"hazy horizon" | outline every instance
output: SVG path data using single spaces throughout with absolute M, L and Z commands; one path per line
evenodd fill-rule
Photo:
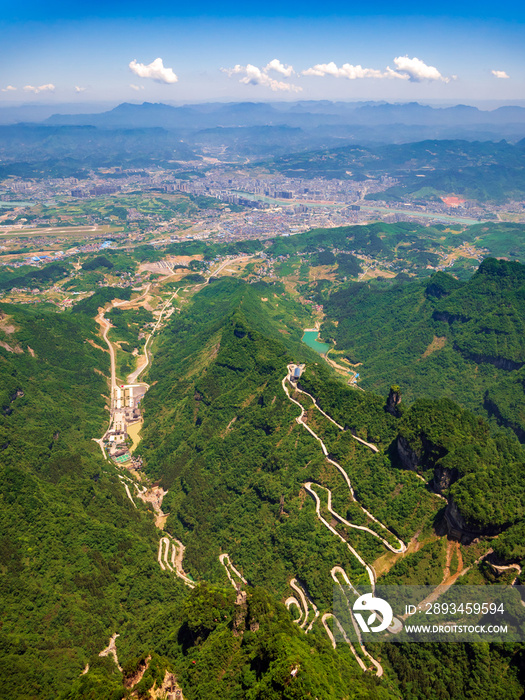
M 457 106 L 470 106 L 475 107 L 481 111 L 492 111 L 501 107 L 510 106 L 525 107 L 525 99 L 510 99 L 470 100 L 458 101 L 442 99 L 397 100 L 391 99 L 368 99 L 364 97 L 347 99 L 287 99 L 279 95 L 279 99 L 241 99 L 230 96 L 221 99 L 165 100 L 130 99 L 120 100 L 88 101 L 67 102 L 52 100 L 29 100 L 17 102 L 0 102 L 0 110 L 27 108 L 72 109 L 71 113 L 80 113 L 91 110 L 107 111 L 115 108 L 123 104 L 130 104 L 139 106 L 145 104 L 162 104 L 175 107 L 210 104 L 240 104 L 244 103 L 257 104 L 290 104 L 311 103 L 372 104 L 385 104 L 396 105 L 416 104 L 438 108 L 445 108 Z

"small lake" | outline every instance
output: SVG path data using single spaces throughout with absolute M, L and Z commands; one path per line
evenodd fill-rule
M 318 330 L 306 330 L 302 338 L 302 341 L 314 350 L 320 354 L 324 354 L 330 349 L 331 345 L 326 343 L 319 342 L 317 338 L 318 338 Z

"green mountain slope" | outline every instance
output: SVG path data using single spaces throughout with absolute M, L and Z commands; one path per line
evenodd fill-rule
M 102 435 L 108 422 L 103 396 L 106 392 L 107 354 L 90 344 L 99 342 L 93 322 L 80 322 L 78 317 L 3 305 L 0 356 L 0 403 L 1 561 L 0 586 L 2 602 L 0 640 L 2 651 L 0 666 L 2 692 L 6 697 L 59 698 L 73 687 L 87 663 L 92 669 L 83 679 L 87 697 L 122 697 L 122 678 L 111 659 L 97 657 L 114 632 L 124 632 L 166 605 L 180 600 L 183 585 L 164 576 L 156 563 L 158 539 L 150 516 L 133 507 L 111 465 L 103 460 L 98 445 L 90 439 Z
M 0 683 L 8 698 L 111 699 L 148 696 L 149 688 L 177 682 L 187 700 L 308 698 L 331 699 L 455 698 L 472 698 L 489 662 L 497 675 L 483 684 L 486 698 L 520 698 L 520 649 L 462 647 L 453 670 L 450 651 L 419 645 L 400 651 L 369 645 L 385 674 L 361 670 L 348 644 L 333 648 L 326 631 L 332 607 L 334 566 L 343 567 L 354 584 L 369 585 L 372 563 L 401 584 L 421 575 L 430 583 L 441 582 L 448 544 L 433 531 L 444 523 L 444 504 L 427 486 L 428 474 L 451 473 L 443 493 L 451 494 L 465 521 L 503 529 L 499 555 L 522 561 L 521 446 L 505 437 L 490 437 L 487 425 L 450 403 L 427 402 L 393 414 L 385 410 L 385 398 L 346 387 L 301 340 L 300 310 L 282 294 L 280 285 L 252 285 L 227 279 L 206 284 L 171 320 L 152 346 L 153 360 L 148 376 L 150 388 L 143 401 L 145 422 L 139 447 L 147 476 L 168 490 L 162 508 L 169 513 L 164 534 L 154 528 L 152 513 L 137 498 L 134 506 L 113 466 L 104 460 L 95 441 L 108 425 L 106 410 L 108 359 L 85 306 L 67 315 L 3 305 L 0 336 L 1 407 L 0 476 L 1 569 Z M 183 566 L 196 584 L 194 590 L 158 563 L 160 536 L 178 538 L 185 546 Z M 293 584 L 302 587 L 310 599 L 303 629 L 298 626 Z M 111 657 L 98 656 L 115 633 L 121 671 Z M 291 361 L 305 364 L 298 386 L 285 379 Z M 417 461 L 407 469 L 400 459 L 400 439 Z M 472 575 L 489 582 L 480 566 L 472 564 Z M 478 500 L 480 483 L 487 492 Z
M 335 339 L 338 350 L 344 351 L 353 363 L 363 362 L 360 373 L 363 387 L 386 392 L 393 381 L 401 385 L 406 399 L 448 397 L 475 411 L 494 418 L 501 424 L 513 429 L 521 439 L 525 438 L 525 396 L 523 390 L 523 368 L 525 364 L 525 268 L 518 263 L 486 259 L 468 282 L 462 283 L 443 273 L 438 273 L 426 281 L 392 285 L 388 288 L 368 283 L 350 285 L 332 294 L 325 306 L 329 320 L 323 325 L 323 336 Z
M 0 549 L 1 553 L 0 680 L 3 695 L 12 698 L 72 698 L 115 699 L 129 696 L 136 672 L 148 667 L 134 691 L 145 697 L 152 684 L 159 688 L 167 672 L 174 672 L 187 698 L 211 698 L 220 684 L 225 698 L 393 698 L 388 685 L 378 688 L 374 677 L 364 676 L 348 650 L 336 653 L 322 628 L 307 638 L 275 596 L 260 588 L 249 589 L 245 600 L 239 603 L 217 558 L 217 550 L 206 536 L 187 561 L 204 584 L 191 592 L 178 578 L 160 568 L 157 559 L 160 533 L 154 528 L 152 514 L 137 500 L 133 506 L 113 466 L 104 460 L 92 437 L 101 436 L 108 422 L 104 408 L 108 355 L 101 351 L 93 322 L 80 312 L 62 316 L 42 310 L 3 305 L 0 334 L 1 411 L 0 418 Z M 281 375 L 285 347 L 252 331 L 257 346 L 256 359 L 263 376 Z M 224 347 L 221 367 L 242 374 L 251 359 Z M 203 295 L 205 320 L 210 321 L 210 305 L 232 311 L 231 287 L 226 294 Z M 213 499 L 204 487 L 194 496 L 204 534 L 217 524 L 199 508 Z M 239 526 L 225 541 L 228 546 L 254 514 L 249 498 L 239 506 Z M 270 518 L 276 485 L 261 478 L 257 486 L 264 494 Z M 117 632 L 116 648 L 123 671 L 119 670 L 111 657 L 98 656 Z M 197 312 L 186 317 L 188 336 L 200 342 L 204 337 L 192 334 L 202 319 Z M 187 436 L 197 455 L 200 442 L 221 440 L 209 429 L 201 437 Z M 271 408 L 262 411 L 259 432 L 263 437 L 272 421 Z M 216 389 L 200 377 L 199 388 L 207 398 Z M 169 397 L 158 409 L 177 407 L 176 395 Z M 234 338 L 242 334 L 242 324 L 234 314 Z M 255 382 L 246 382 L 242 400 L 255 389 Z M 255 466 L 247 454 L 237 469 Z M 188 352 L 187 343 L 177 347 L 173 357 Z M 296 682 L 290 683 L 294 666 L 301 670 Z M 223 405 L 238 408 L 234 394 Z M 326 599 L 330 598 L 330 586 L 324 583 Z M 254 432 L 253 455 L 259 452 Z M 250 299 L 246 296 L 244 305 L 250 314 Z M 174 503 L 185 492 L 173 492 Z M 223 331 L 221 321 L 211 334 Z M 216 580 L 219 586 L 209 586 L 207 580 Z M 274 562 L 274 573 L 284 565 Z M 166 481 L 175 479 L 167 469 Z M 246 541 L 246 548 L 260 544 Z M 223 522 L 221 536 L 229 527 Z M 293 422 L 293 410 L 286 420 Z
M 386 174 L 397 179 L 399 184 L 383 192 L 367 195 L 367 199 L 375 199 L 397 201 L 401 200 L 434 199 L 453 192 L 472 199 L 500 202 L 521 197 L 525 187 L 523 161 L 524 141 L 512 145 L 506 142 L 470 142 L 459 140 L 429 140 L 412 143 L 389 145 L 376 147 L 346 146 L 340 148 L 281 156 L 274 159 L 270 167 L 288 176 L 336 178 L 364 180 L 367 175 L 376 176 Z
M 477 502 L 479 484 L 465 473 L 450 486 L 466 520 L 520 528 L 522 511 L 510 508 L 520 502 L 522 450 L 515 440 L 487 441 L 489 427 L 452 404 L 429 402 L 396 418 L 385 411 L 385 399 L 350 389 L 331 377 L 325 365 L 302 355 L 299 346 L 287 351 L 271 328 L 259 291 L 248 285 L 227 280 L 207 286 L 179 317 L 174 317 L 156 348 L 150 378 L 152 386 L 145 399 L 146 420 L 140 449 L 148 472 L 170 491 L 164 501 L 171 511 L 165 528 L 186 545 L 185 567 L 194 579 L 222 583 L 226 576 L 217 559 L 226 551 L 250 585 L 262 586 L 273 598 L 283 600 L 291 593 L 290 578 L 298 578 L 322 613 L 331 609 L 332 566 L 343 566 L 353 582 L 367 583 L 366 573 L 342 542 L 319 521 L 306 485 L 310 483 L 320 498 L 322 512 L 327 513 L 326 489 L 331 491 L 333 508 L 351 523 L 367 526 L 396 546 L 396 535 L 406 542 L 444 521 L 443 502 L 429 492 L 425 481 L 399 463 L 395 442 L 404 436 L 415 453 L 421 434 L 413 429 L 422 421 L 418 411 L 424 410 L 426 424 L 442 426 L 432 436 L 442 462 L 438 466 L 451 473 L 463 454 L 459 448 L 465 441 L 481 459 L 476 472 L 488 489 L 483 502 Z M 463 660 L 452 680 L 448 652 L 438 652 L 443 659 L 425 668 L 426 648 L 397 653 L 385 649 L 383 659 L 390 658 L 386 682 L 399 683 L 410 698 L 428 697 L 439 684 L 439 697 L 470 697 L 479 668 Z M 296 420 L 300 409 L 287 400 L 282 383 L 288 362 L 307 359 L 300 387 L 315 397 L 319 406 L 346 430 L 323 417 L 300 391 L 290 394 L 306 408 L 307 424 L 326 443 L 330 456 L 342 466 L 357 493 L 357 501 L 352 501 L 340 472 L 323 458 L 319 444 Z M 434 540 L 399 560 L 407 569 L 394 574 L 395 583 L 414 582 L 411 577 L 420 565 L 429 584 L 441 582 L 444 556 L 443 540 Z M 220 660 L 216 651 L 222 632 L 214 631 L 189 649 L 205 656 L 207 683 L 218 677 L 221 662 L 230 670 L 235 654 L 226 650 Z M 510 649 L 493 655 L 500 679 L 487 687 L 487 697 L 497 697 L 503 677 L 511 698 L 521 693 Z M 385 549 L 376 536 L 338 525 L 366 561 L 379 561 Z M 256 671 L 257 683 L 244 689 L 245 697 L 267 697 Z M 390 530 L 363 518 L 360 503 Z M 457 415 L 463 416 L 460 431 L 450 439 L 446 428 L 457 424 Z M 356 441 L 352 434 L 379 447 L 377 454 Z M 221 677 L 220 688 L 225 697 L 237 697 Z M 318 622 L 313 627 L 311 640 L 325 634 Z M 433 462 L 421 460 L 420 472 L 437 467 Z M 405 658 L 418 668 L 417 675 L 407 672 Z M 499 488 L 503 479 L 515 501 Z M 209 697 L 194 690 L 189 697 Z M 482 442 L 487 453 L 475 452 Z

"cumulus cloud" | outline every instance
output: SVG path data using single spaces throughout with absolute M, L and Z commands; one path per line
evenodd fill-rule
M 501 79 L 509 79 L 510 76 L 504 71 L 496 70 L 492 70 L 491 72 L 496 78 Z
M 23 90 L 27 92 L 31 92 L 37 94 L 43 92 L 55 92 L 55 85 L 51 84 L 46 84 L 39 86 L 34 86 L 28 85 L 24 86 Z
M 16 91 L 17 89 L 17 88 L 11 85 L 9 85 L 4 88 L 1 89 L 2 92 Z
M 172 68 L 164 67 L 162 58 L 157 58 L 151 63 L 147 65 L 140 63 L 134 60 L 129 63 L 129 68 L 133 73 L 142 78 L 149 78 L 157 82 L 169 84 L 178 82 L 178 78 Z
M 77 93 L 81 93 L 85 91 L 88 88 L 84 87 L 75 86 L 75 92 Z
M 322 77 L 327 76 L 352 80 L 367 78 L 378 79 L 394 79 L 407 80 L 413 82 L 420 82 L 424 80 L 433 81 L 449 82 L 451 78 L 445 77 L 433 66 L 427 66 L 420 58 L 394 57 L 395 70 L 388 66 L 384 71 L 371 68 L 365 68 L 360 65 L 353 65 L 348 63 L 338 66 L 333 62 L 323 64 L 319 64 L 302 71 L 302 75 Z
M 347 63 L 339 67 L 333 62 L 325 64 L 318 64 L 306 70 L 302 71 L 302 75 L 309 76 L 315 76 L 322 77 L 327 75 L 329 76 L 346 78 L 352 80 L 360 78 L 383 78 L 388 76 L 377 69 L 364 68 L 360 65 L 355 66 Z
M 136 91 L 144 90 L 145 89 L 143 85 L 139 86 L 134 84 L 130 84 L 129 87 Z
M 289 77 L 295 73 L 293 67 L 289 65 L 284 65 L 276 58 L 267 64 L 263 70 L 266 72 L 272 70 L 281 74 L 286 77 Z
M 440 72 L 434 66 L 430 66 L 426 64 L 421 60 L 415 57 L 411 59 L 407 56 L 394 58 L 394 63 L 397 70 L 392 72 L 398 72 L 403 76 L 408 76 L 408 79 L 413 82 L 420 82 L 425 80 L 432 81 L 439 81 L 447 83 L 450 81 L 450 78 L 442 76 Z
M 292 67 L 283 65 L 278 59 L 274 59 L 264 67 L 260 68 L 251 64 L 244 66 L 237 64 L 234 68 L 228 69 L 221 68 L 221 71 L 226 73 L 230 77 L 237 75 L 243 75 L 239 82 L 243 84 L 255 85 L 259 85 L 270 88 L 273 92 L 278 91 L 301 92 L 302 88 L 291 83 L 277 80 L 268 75 L 268 71 L 275 71 L 286 77 L 290 76 L 295 73 Z

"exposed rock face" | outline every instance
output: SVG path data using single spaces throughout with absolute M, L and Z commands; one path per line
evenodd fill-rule
M 246 619 L 248 610 L 247 601 L 247 592 L 238 588 L 235 604 L 235 611 L 233 621 L 233 637 L 243 636 L 246 627 Z
M 404 468 L 415 471 L 419 467 L 421 466 L 421 455 L 414 451 L 411 447 L 407 439 L 400 435 L 397 437 L 397 449 L 400 460 Z
M 445 468 L 440 465 L 434 465 L 434 476 L 429 485 L 433 491 L 441 495 L 443 491 L 449 488 L 459 477 L 458 469 L 449 469 Z
M 450 496 L 445 511 L 445 524 L 448 535 L 467 545 L 479 536 L 492 536 L 501 532 L 503 528 L 479 526 L 466 521 L 451 497 Z M 412 449 L 407 439 L 398 435 L 397 444 L 398 455 L 404 468 L 416 471 L 421 471 L 425 469 L 425 450 L 421 449 L 421 454 Z M 433 492 L 440 495 L 452 485 L 459 477 L 457 469 L 447 469 L 440 464 L 426 465 L 427 469 L 432 467 L 434 474 L 433 478 L 428 485 Z
M 396 444 L 398 455 L 404 469 L 427 471 L 429 469 L 435 469 L 437 462 L 447 454 L 447 450 L 443 447 L 435 444 L 430 441 L 423 435 L 420 436 L 421 445 L 418 449 L 414 449 L 407 438 L 402 435 L 398 435 Z
M 445 512 L 445 519 L 448 535 L 460 541 L 462 544 L 469 544 L 475 539 L 481 536 L 494 536 L 500 533 L 505 529 L 505 525 L 496 526 L 492 525 L 484 526 L 478 525 L 474 523 L 468 523 L 461 514 L 456 503 L 450 497 Z
M 400 412 L 398 407 L 401 402 L 401 392 L 399 386 L 392 386 L 390 389 L 385 408 L 386 411 L 395 417 L 400 417 Z
M 472 353 L 464 350 L 455 343 L 454 348 L 460 352 L 465 358 L 474 362 L 477 364 L 482 364 L 484 363 L 493 365 L 494 367 L 508 371 L 518 370 L 525 365 L 525 363 L 523 362 L 513 360 L 499 356 L 491 356 L 489 355 Z
M 17 398 L 22 397 L 25 395 L 23 390 L 22 389 L 18 389 L 9 397 L 9 401 L 11 405 Z M 9 405 L 3 407 L 3 413 L 6 415 L 11 415 L 13 412 L 13 408 Z
M 453 314 L 447 311 L 436 311 L 432 315 L 433 319 L 438 321 L 445 322 L 451 324 L 457 321 L 464 323 L 468 321 L 469 317 L 458 314 Z
M 148 655 L 138 666 L 135 672 L 124 678 L 124 686 L 127 688 L 131 688 L 138 684 L 142 679 L 146 671 L 149 667 L 151 656 Z
M 425 449 L 421 450 L 421 454 L 413 449 L 406 438 L 402 436 L 398 436 L 397 443 L 397 449 L 400 460 L 404 468 L 415 471 L 424 471 L 433 468 L 434 474 L 433 479 L 429 482 L 429 486 L 432 491 L 438 494 L 442 495 L 443 491 L 449 488 L 459 477 L 457 469 L 448 469 L 438 464 L 425 464 Z

